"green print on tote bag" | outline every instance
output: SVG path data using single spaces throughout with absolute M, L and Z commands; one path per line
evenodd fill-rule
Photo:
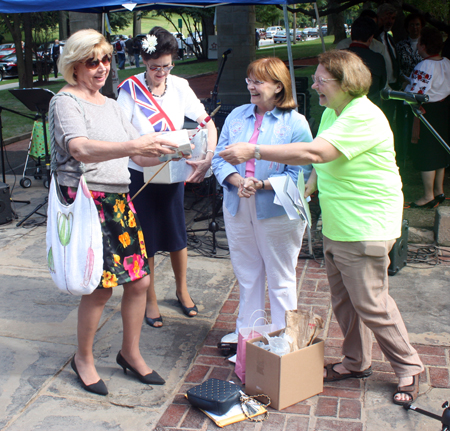
M 84 176 L 81 176 L 75 200 L 72 204 L 66 204 L 61 194 L 57 180 L 57 176 L 53 175 L 49 194 L 47 232 L 47 262 L 52 278 L 60 290 L 75 295 L 84 295 L 92 293 L 99 284 L 103 271 L 103 251 L 101 225 L 96 207 L 86 183 Z

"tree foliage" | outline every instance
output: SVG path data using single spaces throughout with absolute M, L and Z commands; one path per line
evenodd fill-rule
M 207 59 L 208 35 L 214 35 L 214 8 L 209 8 L 205 9 L 199 8 L 172 8 L 168 10 L 159 10 L 155 12 L 157 15 L 162 16 L 171 24 L 175 32 L 179 32 L 178 24 L 175 20 L 175 15 L 179 15 L 181 17 L 183 24 L 183 28 L 187 29 L 187 34 L 192 37 L 194 55 L 195 54 L 198 59 Z
M 274 5 L 260 6 L 255 6 L 256 22 L 265 27 L 273 26 L 274 25 L 278 25 L 280 20 L 283 19 L 283 15 L 281 11 Z
M 124 12 L 123 11 L 119 12 L 109 13 L 109 19 L 112 31 L 117 32 L 129 26 L 133 21 L 133 12 Z

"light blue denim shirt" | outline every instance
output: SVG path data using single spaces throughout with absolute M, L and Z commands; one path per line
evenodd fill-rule
M 253 134 L 256 117 L 254 104 L 247 104 L 234 109 L 228 116 L 222 129 L 219 140 L 212 162 L 213 170 L 218 182 L 223 186 L 224 194 L 224 204 L 231 215 L 235 216 L 238 210 L 240 199 L 237 193 L 238 189 L 225 180 L 228 176 L 234 173 L 238 173 L 245 178 L 246 162 L 236 166 L 231 165 L 219 156 L 219 152 L 225 149 L 227 145 L 239 142 L 248 142 Z M 312 135 L 307 121 L 304 116 L 294 110 L 286 111 L 276 108 L 270 112 L 266 112 L 263 118 L 257 143 L 261 145 L 281 145 L 294 142 L 312 142 Z M 298 174 L 302 171 L 306 182 L 311 174 L 312 165 L 300 166 L 295 166 L 260 160 L 255 160 L 255 177 L 260 180 L 265 180 L 271 177 L 285 175 L 290 175 L 294 182 L 297 183 Z M 286 214 L 283 207 L 273 203 L 275 195 L 274 190 L 258 190 L 255 196 L 256 200 L 257 219 L 264 219 Z

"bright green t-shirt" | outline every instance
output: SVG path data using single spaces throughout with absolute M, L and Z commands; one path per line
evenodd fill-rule
M 314 165 L 318 175 L 318 184 L 323 223 L 323 234 L 332 240 L 349 242 L 360 241 L 382 241 L 394 239 L 400 236 L 403 205 L 402 183 L 396 163 L 392 132 L 388 122 L 382 111 L 364 96 L 352 100 L 338 117 L 333 109 L 327 108 L 323 114 L 317 136 L 327 141 L 339 150 L 343 154 L 337 159 L 327 163 Z

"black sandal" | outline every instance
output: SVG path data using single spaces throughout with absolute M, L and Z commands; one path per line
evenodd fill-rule
M 198 315 L 198 309 L 195 303 L 193 307 L 187 307 L 184 305 L 183 305 L 178 296 L 178 294 L 176 294 L 176 295 L 178 302 L 180 305 L 183 312 L 187 317 L 192 318 Z M 192 315 L 190 313 L 195 310 L 196 314 Z
M 156 318 L 152 318 L 148 317 L 145 315 L 145 322 L 150 326 L 154 328 L 159 328 L 163 327 L 162 322 L 163 324 L 163 320 L 161 314 L 160 316 Z M 161 325 L 157 326 L 154 324 L 158 322 L 161 322 Z

